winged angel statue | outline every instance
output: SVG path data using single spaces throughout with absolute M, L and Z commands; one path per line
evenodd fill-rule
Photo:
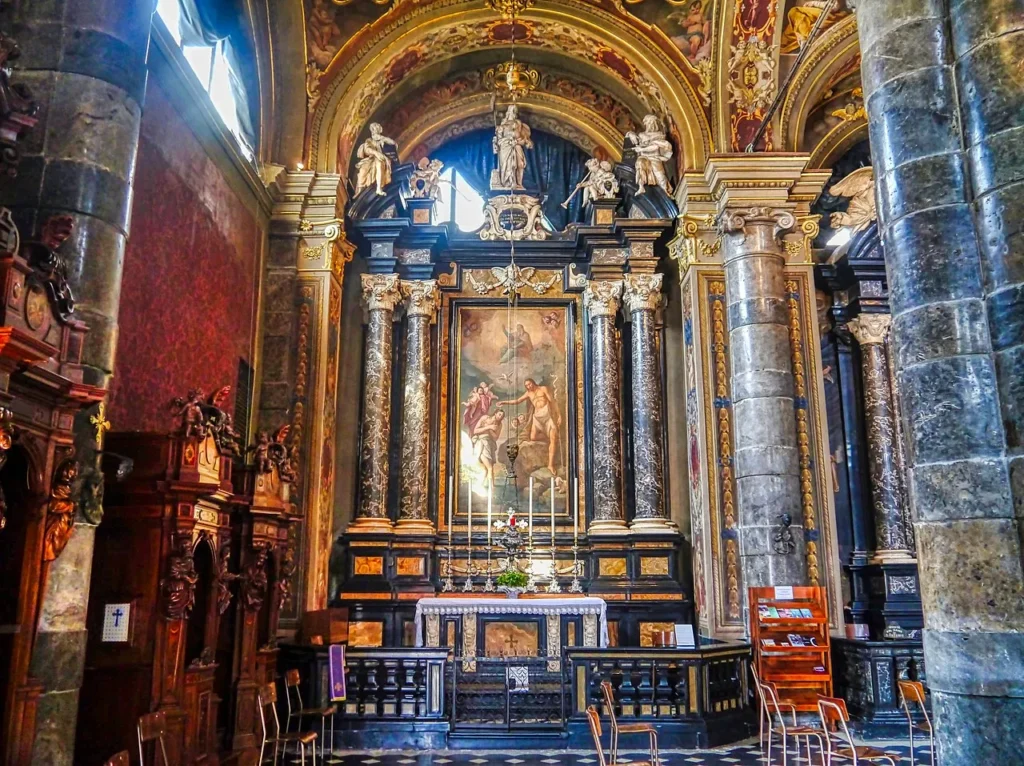
M 847 211 L 831 213 L 830 223 L 833 228 L 848 227 L 855 233 L 865 230 L 877 217 L 873 170 L 870 165 L 854 171 L 828 190 L 831 195 L 850 199 Z

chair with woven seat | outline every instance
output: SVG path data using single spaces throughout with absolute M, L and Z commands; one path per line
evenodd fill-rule
M 902 680 L 898 682 L 902 707 L 907 717 L 909 729 L 910 759 L 911 766 L 915 765 L 914 742 L 914 732 L 918 731 L 927 735 L 929 740 L 932 766 L 935 762 L 934 741 L 934 734 L 925 701 L 925 691 L 922 682 Z M 916 704 L 920 709 L 923 720 L 915 722 L 912 707 Z
M 596 708 L 592 705 L 587 708 L 586 713 L 590 730 L 594 740 L 598 762 L 598 766 L 658 766 L 659 764 L 656 740 L 652 731 L 651 734 L 651 761 L 644 761 L 618 762 L 614 759 L 610 763 L 606 760 L 601 739 L 602 735 L 600 716 Z
M 639 722 L 635 723 L 619 724 L 615 710 L 615 703 L 612 685 L 608 680 L 603 680 L 600 685 L 604 701 L 610 721 L 611 731 L 611 762 L 616 764 L 618 756 L 618 740 L 620 734 L 647 734 L 651 740 L 652 752 L 652 758 L 657 764 L 657 733 L 654 725 L 650 723 Z
M 277 709 L 277 694 L 275 684 L 272 682 L 260 687 L 258 694 L 258 703 L 262 733 L 262 739 L 260 751 L 259 764 L 263 764 L 264 748 L 269 744 L 273 746 L 274 759 L 273 764 L 277 765 L 278 751 L 278 745 L 282 747 L 282 756 L 287 755 L 287 746 L 294 743 L 301 750 L 301 765 L 305 764 L 306 745 L 310 745 L 312 756 L 312 766 L 316 766 L 316 750 L 315 743 L 318 734 L 314 731 L 281 732 Z M 273 733 L 268 729 L 268 717 L 273 724 Z
M 794 738 L 798 757 L 802 738 L 806 747 L 808 764 L 812 764 L 811 739 L 816 739 L 823 764 L 825 760 L 825 749 L 823 738 L 828 735 L 816 726 L 798 725 L 796 705 L 779 700 L 778 691 L 773 682 L 758 682 L 758 689 L 764 708 L 764 713 L 767 719 L 767 762 L 770 766 L 771 762 L 773 735 L 780 736 L 783 750 L 782 763 L 786 766 L 788 759 L 788 738 Z M 787 724 L 783 710 L 791 714 L 791 723 Z
M 128 751 L 124 750 L 115 754 L 104 763 L 104 766 L 130 766 L 130 755 Z
M 331 753 L 334 753 L 334 719 L 336 712 L 336 705 L 332 704 L 319 707 L 304 707 L 300 687 L 301 679 L 298 669 L 292 669 L 285 672 L 285 687 L 288 716 L 286 723 L 285 730 L 290 732 L 292 720 L 296 719 L 296 730 L 300 730 L 303 717 L 321 717 L 321 723 L 320 740 L 321 744 L 320 751 L 321 759 L 325 754 L 327 739 L 327 717 L 331 720 L 330 735 Z M 293 695 L 296 701 L 294 708 L 292 701 Z
M 874 747 L 855 745 L 848 729 L 849 716 L 844 699 L 818 695 L 818 710 L 825 733 L 826 753 L 826 766 L 830 766 L 835 759 L 851 761 L 856 766 L 862 762 L 869 763 L 888 761 L 892 766 L 896 766 L 897 757 Z
M 162 762 L 157 760 L 154 752 L 153 764 L 159 763 L 163 766 L 169 766 L 170 762 L 168 758 L 164 742 L 164 737 L 166 733 L 166 717 L 164 711 L 158 711 L 141 716 L 137 723 L 137 733 L 140 762 L 141 766 L 146 766 L 146 760 L 144 754 L 144 744 L 151 742 L 156 742 L 162 758 Z

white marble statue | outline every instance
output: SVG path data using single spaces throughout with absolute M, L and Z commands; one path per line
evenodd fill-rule
M 669 195 L 673 194 L 665 169 L 665 163 L 669 162 L 673 155 L 673 149 L 657 116 L 649 114 L 643 118 L 644 130 L 638 134 L 631 131 L 626 134 L 626 139 L 632 143 L 636 154 L 635 175 L 639 194 L 645 193 L 647 184 L 659 186 Z
M 492 143 L 493 152 L 497 155 L 497 167 L 492 175 L 491 184 L 492 189 L 504 189 L 517 190 L 522 189 L 526 166 L 525 149 L 533 149 L 530 128 L 518 118 L 518 107 L 510 104 L 501 123 L 497 126 Z
M 877 217 L 873 170 L 871 166 L 857 169 L 835 184 L 828 190 L 831 195 L 850 199 L 847 211 L 831 213 L 830 222 L 832 228 L 849 227 L 856 233 L 866 229 Z
M 438 159 L 431 160 L 424 156 L 418 162 L 409 180 L 410 188 L 413 198 L 421 198 L 437 200 L 440 194 L 441 180 L 440 176 L 444 163 Z
M 576 186 L 568 198 L 562 204 L 562 208 L 568 208 L 570 202 L 578 191 L 583 190 L 582 203 L 584 207 L 588 202 L 598 199 L 614 199 L 619 192 L 619 183 L 614 174 L 612 165 L 609 161 L 592 158 L 584 163 L 588 171 L 586 175 Z
M 383 130 L 381 125 L 377 123 L 370 123 L 370 135 L 360 146 L 357 151 L 357 179 L 355 191 L 356 196 L 366 189 L 375 186 L 377 195 L 385 195 L 384 189 L 391 181 L 391 160 L 385 153 L 385 146 L 390 145 L 397 147 L 397 143 L 392 139 L 383 135 Z

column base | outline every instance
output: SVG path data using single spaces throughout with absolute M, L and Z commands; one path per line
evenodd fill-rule
M 361 517 L 352 521 L 345 532 L 353 534 L 368 534 L 391 533 L 395 530 L 391 520 L 386 518 L 366 517 Z
M 588 535 L 627 535 L 631 532 L 625 521 L 621 519 L 610 519 L 608 520 L 595 520 L 591 522 L 588 531 Z
M 875 551 L 869 562 L 873 564 L 912 564 L 916 565 L 916 560 L 908 551 L 902 550 L 880 550 Z
M 644 519 L 634 519 L 630 526 L 630 531 L 635 534 L 655 534 L 678 533 L 678 526 L 673 522 L 667 519 L 659 518 L 646 518 Z
M 399 519 L 393 529 L 394 534 L 407 535 L 416 535 L 420 536 L 424 535 L 433 536 L 435 533 L 435 528 L 429 519 Z

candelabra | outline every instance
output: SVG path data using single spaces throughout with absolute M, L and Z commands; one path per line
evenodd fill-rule
M 583 591 L 582 585 L 579 576 L 579 565 L 578 556 L 579 548 L 577 544 L 572 545 L 573 559 L 573 578 L 569 588 L 569 592 L 574 593 L 582 593 Z
M 551 552 L 551 582 L 547 589 L 549 593 L 561 593 L 562 591 L 561 587 L 558 582 L 557 575 L 556 548 L 552 545 Z
M 533 559 L 534 548 L 533 548 L 532 539 L 528 544 L 528 556 L 527 573 L 528 579 L 525 591 L 529 593 L 537 593 L 537 586 L 536 577 L 534 572 Z
M 442 587 L 442 592 L 453 592 L 455 589 L 454 581 L 452 576 L 453 570 L 453 562 L 452 558 L 453 554 L 453 546 L 449 540 L 449 543 L 447 553 L 447 572 Z
M 472 577 L 475 571 L 472 558 L 469 558 L 467 562 L 466 578 L 462 588 L 462 592 L 471 592 L 474 590 L 472 582 Z
M 496 590 L 491 576 L 492 564 L 492 546 L 489 541 L 487 545 L 486 572 L 486 577 L 483 588 L 484 592 L 492 593 Z

